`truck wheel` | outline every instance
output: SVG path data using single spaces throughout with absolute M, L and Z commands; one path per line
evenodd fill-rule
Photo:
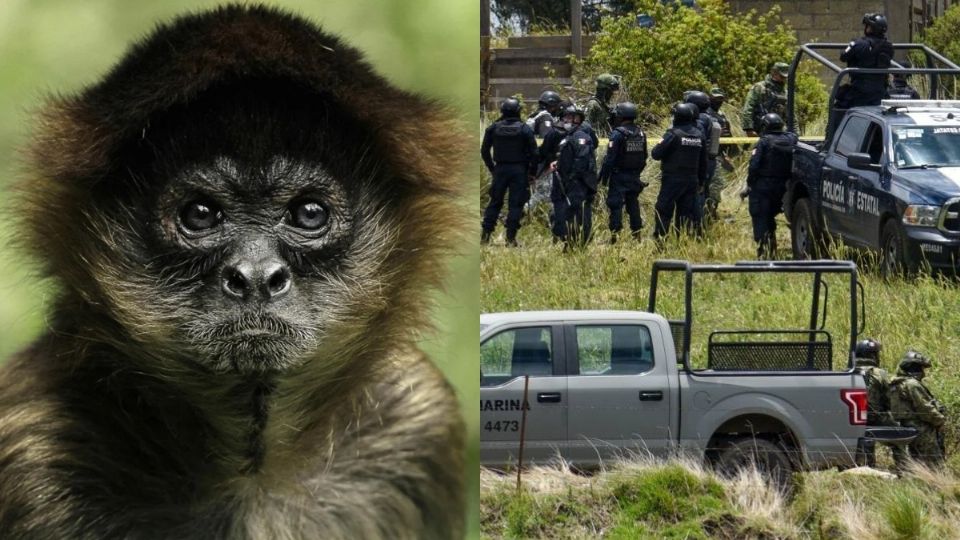
M 789 487 L 793 471 L 793 467 L 784 447 L 762 438 L 750 437 L 742 437 L 730 441 L 728 445 L 721 450 L 715 462 L 716 469 L 723 475 L 731 476 L 736 475 L 739 470 L 746 468 L 755 467 L 764 476 L 769 479 L 782 490 Z
M 895 219 L 890 219 L 885 222 L 881 236 L 881 274 L 885 279 L 900 275 L 908 275 L 914 273 L 917 269 L 917 265 L 909 250 L 904 232 Z
M 790 219 L 791 229 L 791 240 L 794 260 L 807 260 L 820 258 L 824 250 L 823 233 L 817 225 L 808 198 L 802 198 L 795 201 L 793 205 L 793 211 Z

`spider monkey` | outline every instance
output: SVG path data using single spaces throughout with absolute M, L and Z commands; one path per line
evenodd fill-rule
M 304 19 L 273 8 L 244 5 L 183 16 L 159 27 L 136 45 L 102 79 L 74 95 L 53 97 L 44 107 L 26 157 L 30 167 L 18 190 L 19 242 L 57 287 L 47 332 L 0 370 L 0 530 L 6 538 L 449 538 L 463 535 L 465 433 L 453 389 L 415 344 L 419 333 L 429 326 L 428 290 L 442 283 L 441 257 L 453 249 L 463 229 L 456 169 L 465 150 L 444 106 L 394 87 L 372 71 L 359 52 Z M 394 122 L 397 110 L 416 122 Z

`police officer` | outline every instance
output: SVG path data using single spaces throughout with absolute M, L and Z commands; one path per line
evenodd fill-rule
M 756 136 L 760 130 L 761 119 L 768 113 L 776 113 L 782 117 L 786 112 L 786 95 L 784 86 L 789 74 L 789 64 L 778 62 L 773 65 L 770 72 L 764 80 L 756 83 L 750 88 L 741 113 L 741 120 L 743 128 L 748 136 Z
M 863 376 L 867 388 L 868 402 L 868 414 L 867 421 L 868 425 L 885 426 L 894 426 L 899 424 L 893 418 L 890 409 L 889 393 L 891 378 L 887 371 L 879 366 L 882 347 L 880 343 L 873 339 L 868 338 L 859 341 L 855 348 L 855 366 Z M 876 467 L 875 441 L 871 439 L 867 439 L 864 447 L 867 466 Z M 904 449 L 898 445 L 891 445 L 895 460 L 902 460 Z
M 889 99 L 922 99 L 916 89 L 911 86 L 908 81 L 909 75 L 902 73 L 892 73 L 892 79 L 887 88 L 885 97 Z M 900 63 L 903 68 L 912 68 L 912 63 L 905 61 Z
M 610 135 L 614 118 L 609 103 L 613 95 L 620 87 L 620 83 L 614 75 L 605 73 L 598 76 L 596 80 L 596 90 L 594 95 L 588 100 L 585 110 L 585 114 L 586 120 L 597 134 L 602 137 Z
M 560 109 L 560 117 L 557 122 L 552 125 L 550 130 L 546 135 L 538 150 L 538 166 L 535 174 L 537 178 L 547 178 L 549 182 L 549 197 L 553 209 L 550 215 L 550 228 L 555 242 L 560 240 L 563 229 L 555 216 L 566 216 L 566 204 L 559 181 L 559 176 L 555 169 L 561 142 L 569 133 L 568 128 L 574 129 L 578 126 L 576 109 L 571 102 L 561 102 Z
M 490 200 L 483 217 L 481 243 L 485 244 L 489 242 L 504 202 L 504 198 L 509 190 L 508 209 L 506 224 L 506 240 L 508 245 L 517 246 L 516 236 L 519 228 L 524 204 L 529 198 L 529 184 L 537 158 L 537 146 L 533 131 L 520 120 L 520 102 L 514 98 L 507 98 L 501 104 L 501 118 L 486 129 L 481 147 L 481 157 L 493 177 L 489 194 Z
M 850 43 L 840 56 L 840 60 L 846 62 L 848 67 L 886 69 L 890 67 L 894 52 L 892 44 L 886 39 L 887 21 L 883 14 L 869 13 L 863 16 L 864 35 Z M 858 106 L 879 105 L 885 94 L 887 78 L 885 74 L 855 74 L 850 74 L 850 84 L 841 95 L 836 97 L 836 108 L 845 109 Z
M 715 169 L 708 184 L 706 192 L 705 208 L 706 214 L 711 220 L 718 220 L 717 210 L 721 200 L 722 192 L 726 185 L 724 171 L 733 171 L 733 166 L 725 153 L 727 149 L 721 148 L 720 153 L 717 158 L 718 165 Z M 713 87 L 710 92 L 710 105 L 707 112 L 721 127 L 720 137 L 732 137 L 732 132 L 729 120 L 721 110 L 725 97 L 724 91 L 718 87 Z
M 703 186 L 698 191 L 696 209 L 696 223 L 698 227 L 702 226 L 705 212 L 706 196 L 717 168 L 717 157 L 719 153 L 719 138 L 721 130 L 720 124 L 709 114 L 710 98 L 706 93 L 696 90 L 691 90 L 684 93 L 684 99 L 686 103 L 690 103 L 697 107 L 698 111 L 697 123 L 704 135 L 704 146 L 707 150 L 707 176 Z
M 542 92 L 538 100 L 538 110 L 531 114 L 525 123 L 533 130 L 535 136 L 542 139 L 547 135 L 556 121 L 560 111 L 561 96 L 555 91 L 548 90 Z
M 919 434 L 908 446 L 910 457 L 929 465 L 940 465 L 944 460 L 944 449 L 941 429 L 946 421 L 946 409 L 922 382 L 926 369 L 931 367 L 931 361 L 916 351 L 908 351 L 900 362 L 897 373 L 890 384 L 890 404 L 893 418 L 899 421 L 901 425 L 916 428 Z M 897 465 L 898 470 L 903 471 L 906 467 L 905 459 L 901 458 Z
M 585 245 L 590 239 L 592 224 L 592 206 L 597 189 L 596 153 L 597 137 L 584 121 L 583 114 L 576 106 L 570 106 L 564 112 L 563 127 L 568 134 L 559 142 L 556 166 L 557 178 L 557 188 L 556 200 L 560 203 L 555 209 L 556 236 L 564 242 L 566 248 Z
M 693 223 L 695 216 L 696 195 L 699 188 L 706 179 L 707 165 L 707 153 L 703 143 L 703 134 L 696 124 L 697 108 L 688 102 L 673 106 L 673 126 L 667 130 L 663 138 L 651 151 L 651 157 L 661 162 L 662 183 L 655 206 L 656 221 L 654 235 L 655 239 L 660 240 L 668 231 L 675 211 L 678 224 L 684 225 Z
M 782 202 L 786 189 L 786 182 L 791 174 L 793 150 L 798 140 L 797 136 L 791 132 L 784 132 L 783 120 L 778 114 L 770 113 L 763 117 L 761 124 L 762 136 L 753 151 L 748 168 L 749 210 L 752 219 L 754 240 L 758 243 L 757 254 L 758 259 L 774 258 L 776 250 L 776 215 L 782 211 Z
M 647 155 L 647 143 L 645 134 L 635 123 L 638 113 L 636 105 L 630 102 L 616 104 L 615 115 L 619 124 L 611 134 L 606 155 L 599 176 L 600 184 L 610 183 L 606 203 L 610 211 L 609 218 L 609 226 L 611 233 L 611 244 L 615 243 L 622 228 L 622 212 L 625 204 L 632 236 L 638 240 L 643 223 L 639 203 L 639 196 L 646 185 L 640 179 L 640 175 L 646 165 Z

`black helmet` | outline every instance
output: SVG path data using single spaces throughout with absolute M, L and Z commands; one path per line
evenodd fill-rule
M 674 105 L 672 110 L 674 122 L 691 122 L 697 117 L 698 111 L 696 106 L 690 103 L 681 103 Z
M 505 117 L 520 117 L 521 105 L 519 100 L 512 97 L 508 97 L 501 102 L 500 110 L 502 115 Z
M 585 117 L 583 110 L 573 102 L 562 109 L 561 118 L 562 118 L 568 115 L 573 115 L 575 118 L 575 122 L 582 123 Z
M 916 372 L 931 367 L 931 364 L 930 360 L 918 352 L 912 350 L 907 352 L 901 360 L 899 366 L 899 370 L 906 372 Z
M 557 92 L 550 90 L 542 92 L 538 100 L 539 104 L 545 107 L 551 107 L 558 106 L 562 100 L 560 96 Z
M 617 118 L 628 120 L 633 120 L 637 118 L 638 112 L 636 105 L 631 102 L 623 102 L 616 105 L 614 112 Z
M 880 343 L 873 339 L 868 338 L 859 341 L 856 345 L 855 350 L 855 356 L 859 359 L 871 359 L 879 363 L 879 357 L 882 347 Z
M 706 112 L 710 105 L 710 97 L 704 92 L 696 90 L 691 90 L 684 93 L 684 100 L 686 103 L 690 103 L 696 106 L 698 110 L 698 113 L 702 113 Z
M 761 118 L 761 132 L 776 132 L 783 131 L 784 127 L 784 123 L 781 117 L 775 113 L 768 113 Z
M 863 25 L 870 27 L 875 34 L 882 36 L 887 32 L 888 26 L 887 20 L 883 14 L 875 13 L 866 13 L 862 20 Z

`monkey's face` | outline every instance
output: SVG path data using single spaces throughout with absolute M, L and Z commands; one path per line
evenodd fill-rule
M 257 372 L 287 369 L 322 355 L 332 327 L 356 317 L 363 304 L 376 303 L 384 274 L 380 268 L 391 235 L 382 227 L 390 212 L 389 194 L 377 187 L 377 170 L 362 159 L 366 143 L 335 125 L 337 115 L 321 106 L 280 104 L 252 93 L 212 96 L 198 105 L 154 120 L 140 147 L 147 149 L 145 173 L 136 183 L 151 194 L 130 196 L 129 205 L 142 205 L 143 226 L 138 248 L 146 263 L 146 273 L 120 285 L 124 305 L 163 330 L 168 345 L 215 371 Z

